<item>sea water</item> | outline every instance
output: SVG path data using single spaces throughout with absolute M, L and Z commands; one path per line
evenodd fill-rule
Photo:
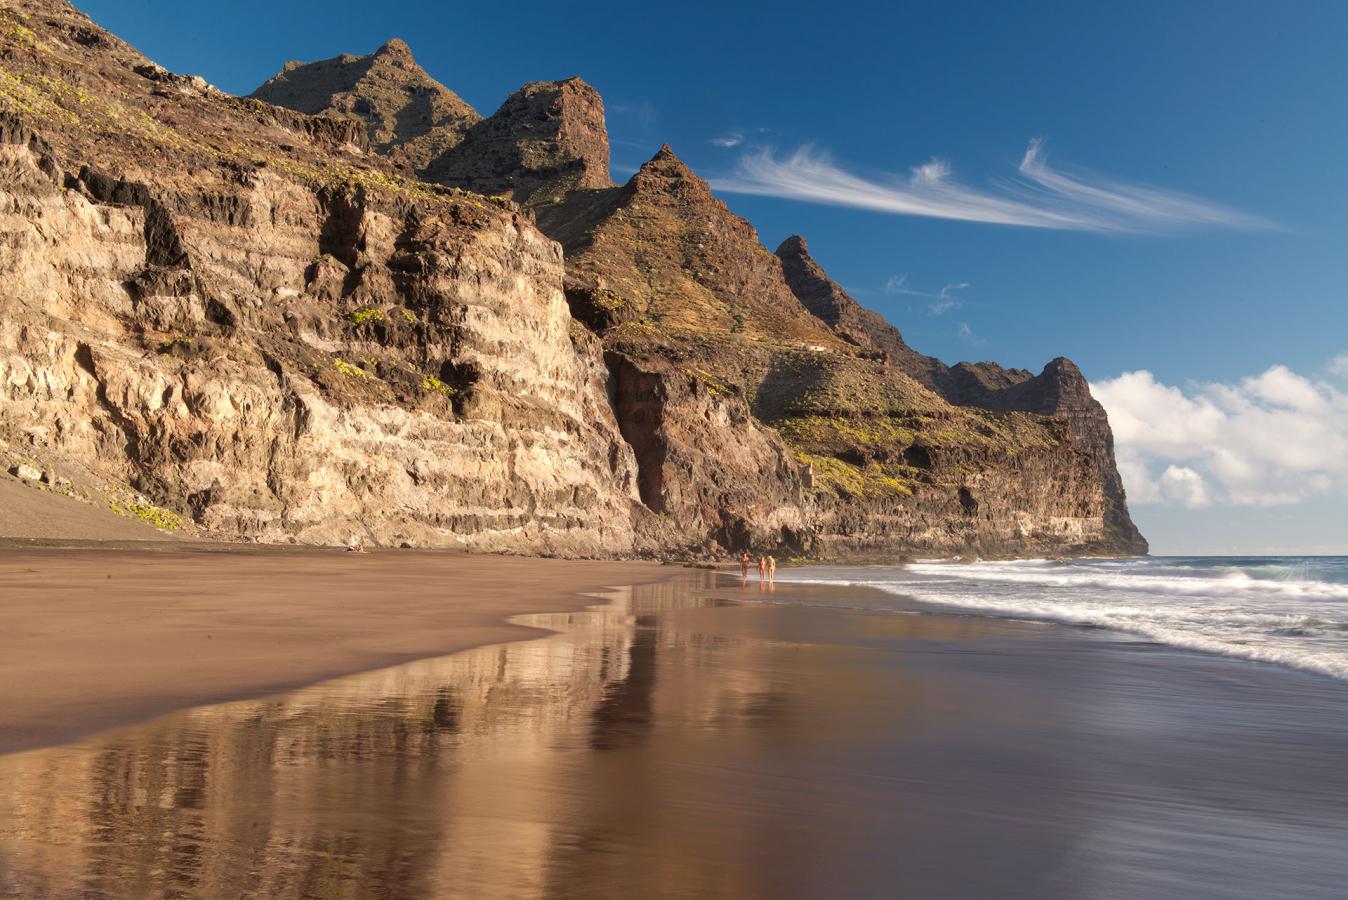
M 900 607 L 900 597 L 1006 617 L 1054 621 L 1126 631 L 1168 645 L 1304 669 L 1348 680 L 1348 557 L 1149 557 L 1145 558 L 955 562 L 923 561 L 902 566 L 806 567 L 780 572 L 778 581 L 872 586 L 894 596 L 893 601 L 877 600 L 875 605 Z

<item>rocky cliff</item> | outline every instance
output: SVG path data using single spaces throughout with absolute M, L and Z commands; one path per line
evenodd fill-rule
M 509 196 L 522 203 L 536 204 L 558 200 L 575 190 L 610 186 L 609 151 L 602 99 L 596 90 L 577 77 L 561 81 L 528 83 L 510 96 L 498 111 L 469 130 L 461 142 L 429 166 L 425 174 L 426 179 L 487 194 Z
M 636 468 L 604 393 L 607 376 L 596 339 L 574 325 L 563 296 L 561 250 L 511 204 L 400 180 L 342 126 L 224 95 L 195 80 L 170 76 L 67 6 L 29 1 L 6 13 L 0 152 L 0 268 L 5 274 L 0 321 L 0 424 L 11 451 L 94 470 L 105 480 L 94 501 L 123 485 L 142 495 L 134 511 L 153 507 L 212 536 L 270 541 L 399 543 L 583 555 L 632 553 Z
M 394 38 L 367 56 L 345 55 L 312 63 L 288 62 L 283 70 L 252 93 L 253 98 L 310 115 L 354 116 L 365 124 L 370 145 L 394 161 L 420 174 L 458 143 L 481 116 L 453 92 L 433 79 L 416 63 L 406 42 Z
M 793 235 L 776 250 L 793 291 L 803 304 L 837 331 L 844 339 L 881 354 L 887 365 L 905 372 L 954 404 L 1001 411 L 1022 411 L 1064 419 L 1072 441 L 1093 457 L 1106 500 L 1105 517 L 1106 543 L 1123 551 L 1146 554 L 1148 545 L 1128 515 L 1125 494 L 1115 461 L 1113 437 L 1104 408 L 1090 394 L 1088 382 L 1074 363 L 1062 356 L 1049 362 L 1038 376 L 1021 369 L 1007 369 L 994 363 L 961 363 L 951 367 L 934 358 L 916 352 L 907 345 L 898 329 L 874 312 L 861 307 L 811 257 L 804 239 Z
M 666 147 L 621 188 L 610 185 L 602 100 L 579 79 L 528 84 L 485 120 L 419 69 L 399 41 L 371 55 L 290 66 L 248 100 L 224 95 L 198 79 L 170 74 L 57 0 L 9 0 L 0 15 L 0 386 L 0 454 L 86 475 L 75 494 L 152 522 L 231 539 L 333 543 L 356 536 L 370 542 L 577 555 L 690 554 L 748 547 L 831 557 L 939 551 L 990 555 L 1137 551 L 1114 470 L 1107 424 L 1071 363 L 1055 362 L 1039 377 L 989 366 L 948 368 L 911 350 L 883 319 L 859 309 L 800 248 L 774 254 Z
M 643 501 L 697 536 L 727 545 L 777 543 L 804 554 L 840 557 L 892 552 L 897 547 L 951 552 L 1016 553 L 1106 547 L 1103 494 L 1087 449 L 1070 441 L 1064 420 L 952 405 L 895 364 L 876 342 L 858 341 L 844 322 L 798 296 L 783 260 L 763 247 L 751 225 L 734 214 L 665 146 L 621 188 L 574 192 L 562 202 L 538 210 L 540 227 L 562 242 L 567 258 L 567 294 L 574 314 L 601 335 L 615 382 L 618 421 L 637 455 Z M 883 325 L 883 319 L 858 307 L 847 314 Z

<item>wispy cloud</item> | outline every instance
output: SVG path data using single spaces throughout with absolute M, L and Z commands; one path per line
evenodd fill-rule
M 970 285 L 966 282 L 946 284 L 936 293 L 927 292 L 910 289 L 907 285 L 907 275 L 893 276 L 886 282 L 885 293 L 893 295 L 908 296 L 929 300 L 928 309 L 932 315 L 939 316 L 950 310 L 962 307 L 965 302 L 964 298 L 955 295 L 955 292 L 967 289 Z
M 711 139 L 711 143 L 715 146 L 728 149 L 741 145 L 745 140 L 744 135 L 738 132 L 730 132 Z
M 607 105 L 606 110 L 609 115 L 623 118 L 648 131 L 655 127 L 659 119 L 658 111 L 650 101 L 645 99 L 614 102 Z
M 981 346 L 987 342 L 975 333 L 969 324 L 964 322 L 960 322 L 957 327 L 956 334 L 960 339 L 974 346 Z
M 772 148 L 757 148 L 743 154 L 733 175 L 712 180 L 713 187 L 726 192 L 771 196 L 899 214 L 1029 227 L 1085 231 L 1145 233 L 1204 227 L 1255 229 L 1278 227 L 1267 220 L 1182 193 L 1099 175 L 1085 170 L 1050 167 L 1042 140 L 1034 139 L 1029 144 L 1014 174 L 992 180 L 986 190 L 955 181 L 951 164 L 938 158 L 912 168 L 907 176 L 866 177 L 844 169 L 826 153 L 808 146 L 780 158 Z
M 1343 378 L 1348 378 L 1348 351 L 1337 355 L 1326 365 L 1326 371 L 1333 375 Z

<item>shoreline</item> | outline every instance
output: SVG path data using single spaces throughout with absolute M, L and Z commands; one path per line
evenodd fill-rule
M 373 550 L 358 556 L 336 548 L 211 543 L 55 541 L 38 546 L 0 540 L 0 594 L 9 599 L 0 612 L 0 756 L 66 744 L 189 709 L 284 694 L 328 681 L 475 649 L 547 637 L 552 631 L 518 621 L 531 617 L 586 612 L 613 590 L 676 580 L 683 574 L 699 571 L 716 579 L 715 590 L 755 590 L 738 602 L 777 604 L 759 593 L 755 576 L 742 585 L 736 563 L 707 563 L 683 566 L 644 561 L 574 560 L 422 550 Z M 899 609 L 823 604 L 818 609 L 976 619 L 1081 632 L 1105 632 L 1126 642 L 1151 640 L 1130 630 L 966 608 L 893 593 L 871 586 L 785 581 L 768 588 L 786 593 L 860 593 L 904 601 Z M 1326 674 L 1284 664 L 1228 656 L 1167 643 L 1166 649 L 1337 680 Z
M 154 547 L 0 547 L 0 704 L 0 755 L 65 744 L 105 731 L 189 708 L 282 693 L 335 678 L 548 633 L 511 621 L 516 615 L 581 612 L 606 590 L 669 580 L 682 571 L 656 563 L 586 561 L 425 551 L 373 551 L 360 556 L 333 549 L 235 545 L 160 544 Z

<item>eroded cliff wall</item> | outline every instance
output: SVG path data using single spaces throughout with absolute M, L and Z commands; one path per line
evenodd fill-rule
M 579 79 L 528 84 L 485 120 L 428 77 L 398 41 L 372 55 L 290 66 L 258 94 L 296 109 L 221 94 L 200 79 L 168 73 L 58 0 L 5 0 L 0 26 L 0 455 L 87 473 L 70 492 L 157 523 L 226 539 L 426 546 L 572 555 L 704 555 L 743 548 L 832 558 L 927 553 L 1040 554 L 1136 551 L 1102 413 L 1064 365 L 1053 378 L 992 367 L 949 367 L 909 349 L 883 319 L 858 307 L 803 254 L 773 253 L 666 147 L 621 188 L 610 185 L 602 100 Z M 967 381 L 988 397 L 951 393 Z
M 317 141 L 291 120 L 269 121 L 263 105 L 229 98 L 189 80 L 168 80 L 140 56 L 58 4 L 25 4 L 6 21 L 26 45 L 6 48 L 6 106 L 0 131 L 0 428 L 9 444 L 38 456 L 72 460 L 147 497 L 215 537 L 339 544 L 356 537 L 376 543 L 584 555 L 632 553 L 636 465 L 611 413 L 599 344 L 574 325 L 562 294 L 562 252 L 513 206 L 470 195 L 409 190 L 356 145 Z

